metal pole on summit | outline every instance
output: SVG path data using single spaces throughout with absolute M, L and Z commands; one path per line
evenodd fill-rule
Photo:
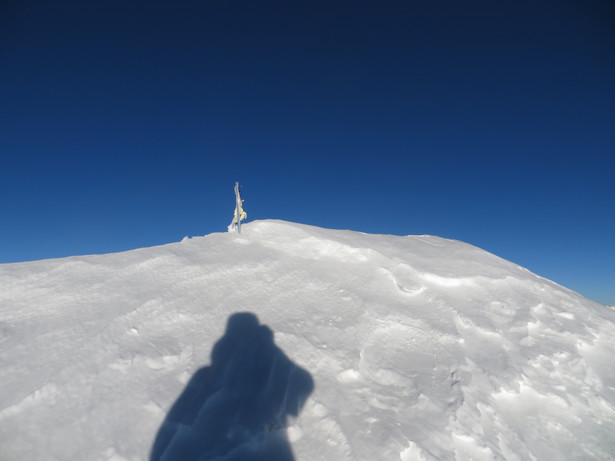
M 241 214 L 242 206 L 239 189 L 239 184 L 237 181 L 234 188 L 236 198 L 235 219 L 237 222 L 237 227 L 238 233 L 241 233 Z
M 234 188 L 236 199 L 236 206 L 234 211 L 233 218 L 231 223 L 228 227 L 228 232 L 233 232 L 236 230 L 239 234 L 241 231 L 241 221 L 247 219 L 247 213 L 243 209 L 242 204 L 243 200 L 241 199 L 239 187 L 239 183 L 237 181 Z

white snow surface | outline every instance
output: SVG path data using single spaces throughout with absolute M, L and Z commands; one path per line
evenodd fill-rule
M 430 236 L 392 236 L 326 229 L 266 219 L 243 225 L 241 233 L 217 233 L 166 245 L 118 253 L 0 265 L 0 460 L 122 461 L 259 460 L 299 461 L 388 460 L 416 461 L 439 460 L 613 460 L 615 446 L 615 312 L 512 263 L 466 243 Z

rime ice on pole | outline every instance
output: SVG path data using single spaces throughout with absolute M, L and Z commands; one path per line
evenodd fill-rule
M 241 221 L 247 219 L 247 213 L 243 209 L 242 205 L 243 201 L 241 198 L 240 193 L 239 183 L 237 181 L 234 188 L 236 199 L 236 206 L 234 212 L 233 219 L 231 223 L 228 227 L 228 232 L 232 232 L 237 231 L 237 233 L 241 233 Z

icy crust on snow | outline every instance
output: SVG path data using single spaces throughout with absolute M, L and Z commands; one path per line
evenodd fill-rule
M 129 461 L 174 459 L 172 453 L 183 453 L 185 459 L 352 460 L 608 460 L 615 451 L 615 371 L 610 363 L 615 353 L 615 313 L 529 271 L 468 244 L 431 236 L 395 236 L 373 235 L 267 220 L 245 224 L 241 234 L 219 233 L 167 245 L 114 254 L 0 265 L 0 459 Z M 229 326 L 238 311 L 253 319 L 251 333 L 233 334 Z

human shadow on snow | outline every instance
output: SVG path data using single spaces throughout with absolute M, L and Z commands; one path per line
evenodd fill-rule
M 260 325 L 257 317 L 251 313 L 236 313 L 229 317 L 225 334 L 214 346 L 211 355 L 211 365 L 197 371 L 169 412 L 156 437 L 151 454 L 150 461 L 293 461 L 292 451 L 286 435 L 287 417 L 297 416 L 314 386 L 312 378 L 308 372 L 294 364 L 274 343 L 272 331 L 266 325 Z

